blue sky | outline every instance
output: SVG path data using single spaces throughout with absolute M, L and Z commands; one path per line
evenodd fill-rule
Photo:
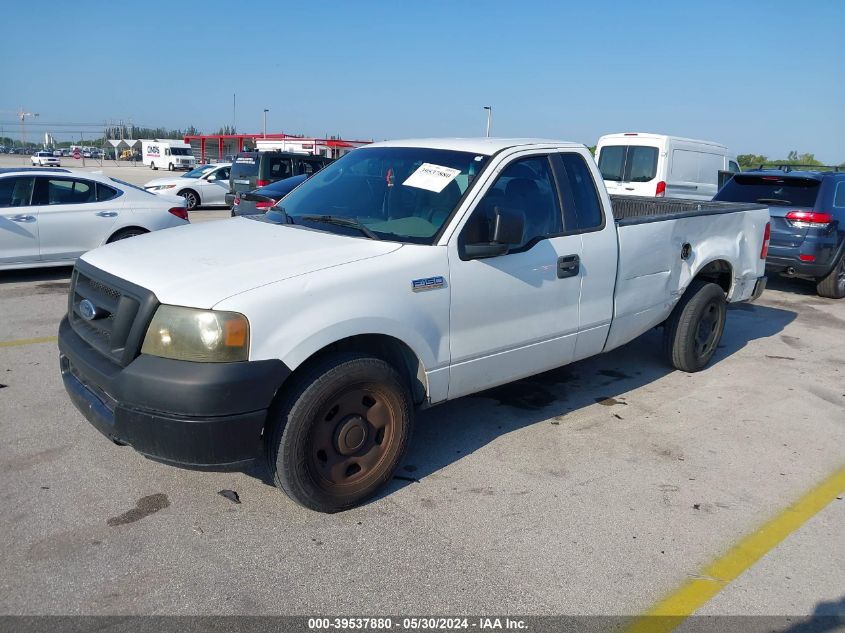
M 32 131 L 45 132 L 44 123 L 92 123 L 123 118 L 147 126 L 183 127 L 192 124 L 209 132 L 232 122 L 232 94 L 236 93 L 238 131 L 261 131 L 262 109 L 269 108 L 267 131 L 377 139 L 435 135 L 470 136 L 484 134 L 484 105 L 493 105 L 493 135 L 551 137 L 593 144 L 601 134 L 622 131 L 652 131 L 724 142 L 737 152 L 783 157 L 791 150 L 814 153 L 824 162 L 845 162 L 845 1 L 687 2 L 344 2 L 92 2 L 4 3 L 0 59 L 0 120 L 6 133 L 16 130 L 14 111 L 21 107 L 41 115 Z

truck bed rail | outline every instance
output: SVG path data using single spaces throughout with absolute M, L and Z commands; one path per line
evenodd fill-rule
M 613 214 L 617 224 L 621 226 L 654 222 L 687 217 L 713 215 L 768 208 L 764 205 L 749 203 L 721 202 L 680 199 L 673 199 L 611 195 Z

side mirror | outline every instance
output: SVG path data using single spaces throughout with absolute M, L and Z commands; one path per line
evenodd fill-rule
M 463 249 L 464 259 L 479 259 L 505 255 L 509 250 L 510 244 L 518 244 L 522 242 L 525 224 L 525 216 L 522 211 L 496 206 L 490 224 L 491 242 L 464 244 Z

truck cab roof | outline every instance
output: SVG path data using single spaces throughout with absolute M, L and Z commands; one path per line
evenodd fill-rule
M 548 146 L 574 148 L 584 148 L 584 144 L 550 139 L 528 138 L 499 138 L 477 137 L 475 138 L 424 138 L 377 142 L 369 145 L 364 148 L 377 147 L 416 147 L 462 151 L 485 155 L 492 155 L 505 149 L 522 146 Z

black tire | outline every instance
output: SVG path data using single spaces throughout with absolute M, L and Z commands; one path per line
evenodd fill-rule
M 276 484 L 294 501 L 313 510 L 330 513 L 351 508 L 371 496 L 389 480 L 403 457 L 409 442 L 413 420 L 413 408 L 409 389 L 398 372 L 387 362 L 367 355 L 348 353 L 325 357 L 307 369 L 286 389 L 272 415 L 267 451 L 268 465 Z
M 144 234 L 148 232 L 144 229 L 138 228 L 126 228 L 118 231 L 111 236 L 107 241 L 107 243 L 112 243 L 120 240 L 129 238 Z
M 843 254 L 838 263 L 826 277 L 819 279 L 816 286 L 818 295 L 822 297 L 834 299 L 840 299 L 845 298 L 845 254 Z
M 726 301 L 723 289 L 717 284 L 696 280 L 691 283 L 665 323 L 663 344 L 665 353 L 670 363 L 677 369 L 690 373 L 699 371 L 705 367 L 712 357 L 723 334 L 726 320 Z
M 173 163 L 169 163 L 168 166 L 168 171 L 170 171 L 170 172 L 174 171 L 174 167 Z
M 157 166 L 156 168 L 154 161 L 153 163 L 151 160 L 150 167 L 153 170 L 157 170 Z
M 186 201 L 186 207 L 188 211 L 196 209 L 199 205 L 199 195 L 193 190 L 188 189 L 179 192 L 178 195 L 182 196 Z

